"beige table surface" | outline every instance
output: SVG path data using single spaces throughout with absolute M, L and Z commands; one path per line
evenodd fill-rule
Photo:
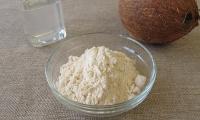
M 51 52 L 63 42 L 61 42 L 47 47 L 39 48 L 35 48 L 29 45 L 24 36 L 23 31 L 20 11 L 18 10 L 19 6 L 17 0 L 0 0 L 0 120 L 52 120 L 56 119 L 69 120 L 95 120 L 100 118 L 88 117 L 67 109 L 56 100 L 48 87 L 44 74 L 44 66 Z M 110 119 L 117 120 L 200 120 L 200 26 L 182 39 L 169 45 L 163 46 L 157 46 L 145 45 L 150 49 L 156 60 L 158 68 L 158 74 L 156 83 L 151 93 L 145 101 L 136 108 L 124 114 L 112 118 Z M 125 33 L 117 14 L 117 0 L 63 0 L 63 6 L 65 17 L 66 26 L 70 34 L 74 35 L 92 32 L 102 32 Z

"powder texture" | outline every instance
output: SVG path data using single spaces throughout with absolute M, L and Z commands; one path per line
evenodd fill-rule
M 97 105 L 110 105 L 123 102 L 133 97 L 139 93 L 145 84 L 146 77 L 140 75 L 135 66 L 135 60 L 131 59 L 121 52 L 111 50 L 102 46 L 100 47 L 94 47 L 90 49 L 85 50 L 85 52 L 79 57 L 74 56 L 70 56 L 67 63 L 61 66 L 59 79 L 57 83 L 57 87 L 59 92 L 64 96 L 70 99 L 84 104 Z

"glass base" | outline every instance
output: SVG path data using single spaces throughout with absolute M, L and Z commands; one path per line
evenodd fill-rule
M 44 33 L 39 35 L 31 36 L 28 37 L 29 40 L 32 45 L 32 46 L 37 47 L 41 47 L 54 43 L 63 39 L 66 38 L 66 30 L 64 29 L 60 29 L 62 30 L 54 31 L 55 32 L 52 31 Z

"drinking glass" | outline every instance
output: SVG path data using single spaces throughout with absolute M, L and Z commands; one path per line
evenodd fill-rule
M 64 24 L 63 13 L 62 11 L 61 0 L 23 0 L 20 2 L 22 2 L 24 17 L 24 31 L 28 39 L 34 47 L 41 47 L 58 41 L 61 40 L 66 37 L 66 32 Z

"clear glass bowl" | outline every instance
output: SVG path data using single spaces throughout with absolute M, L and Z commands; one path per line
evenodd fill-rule
M 60 48 L 59 48 L 53 53 L 49 59 L 45 69 L 46 78 L 51 89 L 54 95 L 58 100 L 60 102 L 64 105 L 68 107 L 70 109 L 79 112 L 84 113 L 90 116 L 106 117 L 111 116 L 117 115 L 121 113 L 125 112 L 133 108 L 134 108 L 142 102 L 143 102 L 149 93 L 155 81 L 156 75 L 157 72 L 155 63 L 153 58 L 150 52 L 141 44 L 132 38 L 121 35 L 114 35 L 99 33 L 95 33 L 97 34 L 87 34 L 72 38 L 71 39 L 64 42 L 63 43 Z M 139 71 L 144 75 L 147 76 L 147 82 L 144 88 L 139 95 L 125 102 L 113 105 L 89 105 L 78 103 L 67 98 L 63 96 L 58 92 L 55 84 L 58 79 L 60 68 L 60 66 L 66 63 L 70 55 L 80 56 L 84 51 L 85 49 L 93 47 L 94 46 L 104 46 L 109 48 L 113 50 L 121 51 L 127 55 L 131 58 L 137 59 L 136 66 Z

